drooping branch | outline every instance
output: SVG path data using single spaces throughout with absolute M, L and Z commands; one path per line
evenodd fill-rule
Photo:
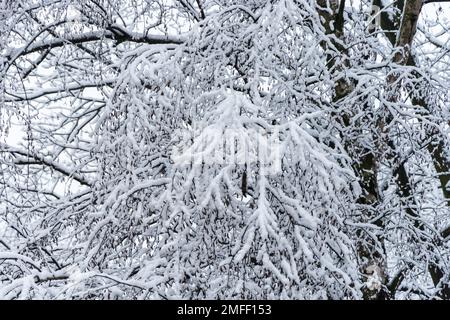
M 48 40 L 44 40 L 15 49 L 4 55 L 7 61 L 11 62 L 22 56 L 36 52 L 61 47 L 70 44 L 79 44 L 102 40 L 105 39 L 115 40 L 121 42 L 126 42 L 124 41 L 147 44 L 180 44 L 184 42 L 184 39 L 180 37 L 176 37 L 160 35 L 151 35 L 131 32 L 117 25 L 113 25 L 107 30 L 95 31 L 78 34 L 69 35 L 59 38 L 55 38 Z
M 444 240 L 446 240 L 449 236 L 450 238 L 450 226 L 447 227 L 443 230 L 441 231 L 441 235 Z

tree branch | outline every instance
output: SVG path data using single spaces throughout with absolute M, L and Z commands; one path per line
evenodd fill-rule
M 14 148 L 0 142 L 0 152 L 8 152 L 12 154 L 16 154 L 27 157 L 27 158 L 31 158 L 39 163 L 48 167 L 70 178 L 72 178 L 81 184 L 87 186 L 91 187 L 91 183 L 84 177 L 76 173 L 62 165 L 52 160 L 46 159 L 43 155 L 34 154 L 28 151 L 19 149 L 18 148 Z M 25 164 L 23 160 L 19 160 L 19 164 Z
M 52 88 L 44 89 L 33 92 L 29 94 L 25 93 L 21 95 L 17 95 L 10 93 L 6 93 L 9 95 L 15 97 L 12 99 L 5 99 L 4 102 L 10 102 L 27 101 L 54 94 L 57 94 L 61 92 L 83 90 L 81 89 L 90 88 L 111 85 L 115 83 L 115 79 L 110 79 L 108 80 L 104 80 L 96 82 L 84 82 L 71 84 L 61 88 Z
M 448 226 L 443 230 L 441 231 L 441 235 L 444 239 L 445 241 L 449 236 L 450 238 L 450 225 Z
M 130 32 L 119 26 L 113 25 L 110 30 L 89 32 L 82 34 L 71 35 L 64 38 L 56 38 L 49 40 L 27 45 L 23 47 L 13 50 L 4 56 L 8 60 L 12 59 L 12 61 L 16 60 L 18 57 L 39 51 L 61 47 L 67 44 L 78 44 L 106 39 L 116 40 L 122 42 L 126 41 L 130 42 L 150 44 L 183 44 L 184 39 L 177 37 L 141 34 L 140 33 Z
M 423 2 L 424 6 L 426 4 L 433 3 L 446 2 L 450 2 L 450 0 L 424 0 Z

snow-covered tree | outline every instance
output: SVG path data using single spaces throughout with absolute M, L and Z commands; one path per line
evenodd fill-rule
M 2 1 L 0 16 L 0 298 L 5 299 L 212 299 L 450 299 L 449 88 L 448 70 L 450 42 L 446 33 L 450 25 L 441 6 L 420 0 L 358 2 L 330 0 L 86 0 Z M 430 17 L 426 7 L 441 8 Z

